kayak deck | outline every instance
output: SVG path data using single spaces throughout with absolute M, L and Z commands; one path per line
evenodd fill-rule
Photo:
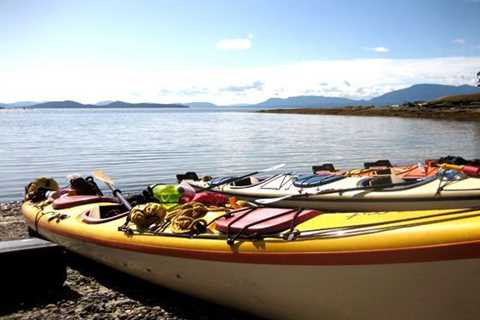
M 378 254 L 387 252 L 412 251 L 431 249 L 436 250 L 450 246 L 466 246 L 470 249 L 477 246 L 480 239 L 480 209 L 435 210 L 395 212 L 321 213 L 298 224 L 293 228 L 271 234 L 257 235 L 240 234 L 233 243 L 228 243 L 229 237 L 216 229 L 214 221 L 226 213 L 222 211 L 209 211 L 204 218 L 207 222 L 211 222 L 205 232 L 194 235 L 173 233 L 168 227 L 160 232 L 140 230 L 132 224 L 129 225 L 131 232 L 118 231 L 125 221 L 125 215 L 101 223 L 91 224 L 83 220 L 85 212 L 105 206 L 116 206 L 112 203 L 86 204 L 67 209 L 53 209 L 50 205 L 41 210 L 27 202 L 22 207 L 24 215 L 30 227 L 48 233 L 52 236 L 58 235 L 96 243 L 107 246 L 175 255 L 179 252 L 192 254 L 199 253 L 212 254 L 214 259 L 223 256 L 235 259 L 235 255 L 254 256 L 283 254 L 306 257 L 310 254 L 327 256 L 331 254 Z M 445 258 L 456 258 L 453 252 Z

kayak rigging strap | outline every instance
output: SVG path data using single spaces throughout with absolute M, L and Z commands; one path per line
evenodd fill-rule
M 43 205 L 42 203 L 34 204 L 33 207 L 36 208 L 36 211 L 34 219 L 34 231 L 37 232 L 38 232 L 38 225 L 40 221 L 41 218 L 46 215 L 53 214 L 57 215 L 59 214 L 55 211 L 48 211 L 44 212 L 43 209 L 45 206 L 49 204 L 44 201 Z M 52 220 L 51 218 L 47 220 L 50 222 Z
M 402 228 L 419 226 L 424 225 L 452 221 L 480 216 L 480 212 L 475 211 L 480 210 L 480 207 L 470 208 L 453 211 L 438 213 L 416 217 L 371 223 L 329 228 L 322 228 L 302 231 L 296 230 L 292 231 L 290 230 L 282 233 L 282 238 L 286 240 L 294 240 L 324 238 L 338 238 L 384 232 Z M 436 218 L 441 218 L 445 218 L 432 221 L 419 221 L 422 220 Z M 407 223 L 403 224 L 398 225 L 398 223 Z M 476 212 L 477 213 L 469 214 L 468 213 Z
M 480 191 L 480 188 L 471 188 L 467 189 L 450 189 L 444 190 L 442 189 L 443 192 L 451 192 L 449 191 L 456 192 L 460 192 L 464 191 L 462 192 L 469 191 Z
M 151 228 L 144 231 L 135 230 L 139 234 L 157 236 L 211 239 L 226 240 L 231 247 L 238 240 L 263 240 L 267 238 L 276 239 L 282 239 L 286 241 L 295 241 L 319 239 L 327 239 L 366 235 L 370 234 L 396 230 L 400 229 L 471 218 L 480 217 L 480 207 L 475 207 L 446 212 L 434 213 L 427 215 L 393 220 L 346 226 L 301 230 L 295 229 L 296 221 L 303 210 L 297 209 L 292 209 L 277 215 L 262 219 L 250 224 L 232 236 L 231 231 L 234 222 L 229 223 L 229 228 L 228 232 L 213 233 L 197 230 L 190 233 L 175 233 L 171 231 L 165 231 L 166 227 L 159 226 L 154 230 Z M 293 212 L 296 216 L 292 220 L 291 224 L 287 231 L 277 232 L 255 232 L 251 233 L 245 232 L 250 227 L 263 222 L 274 219 Z M 219 219 L 226 217 L 234 217 L 237 222 L 251 213 L 256 209 L 247 207 L 225 213 L 205 224 L 205 228 Z M 167 226 L 172 222 L 168 221 Z M 236 212 L 239 216 L 235 217 Z M 431 220 L 435 218 L 439 219 Z

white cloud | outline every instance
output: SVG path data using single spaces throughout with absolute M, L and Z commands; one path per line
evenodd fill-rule
M 455 85 L 471 84 L 480 64 L 480 56 L 419 59 L 379 59 L 319 60 L 264 66 L 233 68 L 208 67 L 197 68 L 187 67 L 143 66 L 94 64 L 76 65 L 54 64 L 40 64 L 36 66 L 12 66 L 0 60 L 0 102 L 10 102 L 24 100 L 33 100 L 38 101 L 71 99 L 89 103 L 105 100 L 124 100 L 134 102 L 146 101 L 163 103 L 176 102 L 207 101 L 219 104 L 254 103 L 262 101 L 274 96 L 285 97 L 300 95 L 310 92 L 319 95 L 358 98 L 367 98 L 419 83 L 435 83 Z
M 380 46 L 378 47 L 366 48 L 366 50 L 371 51 L 378 53 L 386 53 L 390 52 L 390 49 L 385 47 Z
M 464 40 L 466 39 L 459 38 L 452 40 L 452 42 L 453 44 L 462 46 L 465 45 L 466 41 Z
M 252 40 L 253 36 L 250 34 L 245 38 L 225 39 L 220 41 L 216 43 L 216 48 L 220 50 L 246 50 L 251 48 L 252 44 Z
M 251 90 L 262 90 L 264 84 L 260 81 L 259 81 L 252 82 L 254 83 L 244 85 L 230 86 L 223 88 L 219 89 L 222 91 L 242 92 L 243 92 Z

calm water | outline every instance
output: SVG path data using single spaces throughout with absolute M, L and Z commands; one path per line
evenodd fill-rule
M 4 111 L 0 113 L 0 199 L 18 199 L 23 195 L 23 186 L 36 177 L 43 175 L 52 176 L 64 185 L 68 174 L 77 173 L 88 175 L 95 169 L 102 169 L 113 178 L 121 189 L 133 191 L 142 189 L 150 183 L 174 181 L 176 173 L 194 170 L 199 173 L 212 175 L 241 174 L 283 163 L 287 164 L 285 170 L 295 172 L 310 172 L 312 165 L 333 161 L 337 167 L 362 166 L 364 161 L 388 159 L 397 163 L 416 162 L 421 159 L 440 157 L 449 154 L 472 158 L 480 158 L 480 123 L 474 123 L 375 117 L 355 117 L 264 114 L 231 111 L 155 110 L 105 110 L 58 110 Z

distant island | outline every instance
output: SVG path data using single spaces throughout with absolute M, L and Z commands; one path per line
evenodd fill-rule
M 403 89 L 395 90 L 367 100 L 358 100 L 339 97 L 311 96 L 300 96 L 285 98 L 272 98 L 260 103 L 249 106 L 263 109 L 294 108 L 337 108 L 353 106 L 373 106 L 378 107 L 390 105 L 399 105 L 411 102 L 420 101 L 428 101 L 440 98 L 445 96 L 460 95 L 476 93 L 480 93 L 480 88 L 468 85 L 455 86 L 436 84 L 417 84 Z
M 73 101 L 68 100 L 64 101 L 54 101 L 32 104 L 27 106 L 23 106 L 23 108 L 32 109 L 62 108 L 87 108 L 91 109 L 96 108 L 189 108 L 189 106 L 178 104 L 170 104 L 148 103 L 130 103 L 119 101 L 107 102 L 109 103 L 99 105 L 89 104 L 84 104 Z
M 351 116 L 378 116 L 397 117 L 422 118 L 467 121 L 480 121 L 480 93 L 472 93 L 474 94 L 455 95 L 443 97 L 426 102 L 416 101 L 418 102 L 409 102 L 399 105 L 389 105 L 381 107 L 369 106 L 352 106 L 340 108 L 306 108 L 261 110 L 257 112 L 277 113 L 300 114 L 336 115 Z
M 353 99 L 342 97 L 318 96 L 313 95 L 303 96 L 296 96 L 284 98 L 274 97 L 258 103 L 251 104 L 218 105 L 205 101 L 199 102 L 177 103 L 164 104 L 160 103 L 132 103 L 120 101 L 113 101 L 109 100 L 97 102 L 96 104 L 83 104 L 72 100 L 42 102 L 22 101 L 6 104 L 0 102 L 0 106 L 7 108 L 122 108 L 189 108 L 201 110 L 205 110 L 235 108 L 241 110 L 280 109 L 303 109 L 307 108 L 312 109 L 329 109 L 323 112 L 338 112 L 336 111 L 327 111 L 332 109 L 343 108 L 351 109 L 351 106 L 374 107 L 379 107 L 392 106 L 396 107 L 410 103 L 426 101 L 432 101 L 447 96 L 462 95 L 480 93 L 480 88 L 474 86 L 466 85 L 457 86 L 436 84 L 417 84 L 406 88 L 392 91 L 370 99 Z

